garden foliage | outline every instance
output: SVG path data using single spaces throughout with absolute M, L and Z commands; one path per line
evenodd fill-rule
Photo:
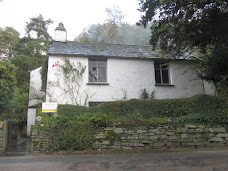
M 227 99 L 206 95 L 197 95 L 189 98 L 157 100 L 153 99 L 147 100 L 140 100 L 134 99 L 126 101 L 119 101 L 109 102 L 92 107 L 87 107 L 68 105 L 58 105 L 58 113 L 57 117 L 48 117 L 43 114 L 41 124 L 45 125 L 39 128 L 47 129 L 47 128 L 51 137 L 51 141 L 49 144 L 51 150 L 81 150 L 90 149 L 96 146 L 96 141 L 94 134 L 98 132 L 100 127 L 103 127 L 116 125 L 120 125 L 128 127 L 141 126 L 151 126 L 164 125 L 166 124 L 176 126 L 181 126 L 187 123 L 196 124 L 203 124 L 207 125 L 220 124 L 228 125 L 228 106 Z M 111 131 L 108 139 L 114 139 L 118 138 Z
M 195 122 L 199 123 L 201 122 L 207 124 L 220 123 L 222 124 L 228 121 L 224 120 L 228 118 L 228 108 L 227 99 L 208 95 L 197 95 L 189 98 L 169 99 L 165 99 L 161 100 L 157 99 L 142 100 L 134 99 L 126 101 L 116 101 L 104 103 L 90 108 L 84 107 L 80 107 L 69 105 L 58 105 L 58 114 L 67 116 L 76 115 L 84 113 L 105 113 L 109 115 L 113 115 L 120 118 L 124 118 L 128 117 L 140 119 L 161 118 L 170 118 L 174 119 L 180 118 L 189 122 Z
M 7 59 L 5 60 L 0 60 L 0 113 L 1 115 L 3 111 L 7 106 L 9 102 L 12 98 L 13 97 L 14 89 L 16 85 L 16 72 L 17 68 L 8 60 Z
M 48 129 L 51 140 L 49 143 L 49 146 L 51 151 L 62 150 L 83 150 L 90 149 L 96 145 L 95 142 L 96 141 L 94 135 L 99 129 L 99 127 L 103 126 L 107 126 L 111 121 L 111 117 L 106 114 L 100 113 L 97 113 L 93 114 L 84 114 L 72 116 L 68 116 L 58 115 L 56 118 L 52 117 L 42 117 L 41 125 L 42 124 L 46 126 L 44 127 L 39 127 L 42 129 Z

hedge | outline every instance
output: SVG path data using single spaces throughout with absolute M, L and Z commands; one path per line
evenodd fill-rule
M 80 106 L 68 105 L 58 105 L 58 109 L 57 107 L 58 114 L 68 116 L 76 115 L 80 114 L 87 113 L 91 112 L 89 108 L 84 106 Z
M 160 99 L 142 100 L 134 99 L 126 101 L 118 101 L 108 102 L 92 107 L 77 106 L 69 105 L 58 105 L 58 114 L 67 116 L 80 114 L 87 113 L 95 113 L 99 112 L 104 113 L 111 115 L 123 116 L 128 115 L 136 115 L 140 116 L 145 119 L 148 119 L 152 117 L 178 117 L 195 114 L 208 116 L 211 115 L 228 115 L 228 108 L 227 99 L 208 95 L 197 95 L 189 98 L 167 99 L 158 100 Z

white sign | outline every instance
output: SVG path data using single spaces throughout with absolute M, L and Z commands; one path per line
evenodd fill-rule
M 42 105 L 42 112 L 45 113 L 53 113 L 57 112 L 57 103 L 55 102 L 43 102 Z

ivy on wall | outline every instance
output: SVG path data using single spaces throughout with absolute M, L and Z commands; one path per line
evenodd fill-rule
M 47 79 L 48 65 L 48 59 L 50 58 L 46 57 L 44 60 L 41 71 L 41 75 L 42 85 L 42 89 L 46 91 Z

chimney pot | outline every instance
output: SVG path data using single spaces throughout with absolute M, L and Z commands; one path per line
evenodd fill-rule
M 67 40 L 67 32 L 62 22 L 61 22 L 57 28 L 56 26 L 55 33 L 55 41 L 66 42 Z

